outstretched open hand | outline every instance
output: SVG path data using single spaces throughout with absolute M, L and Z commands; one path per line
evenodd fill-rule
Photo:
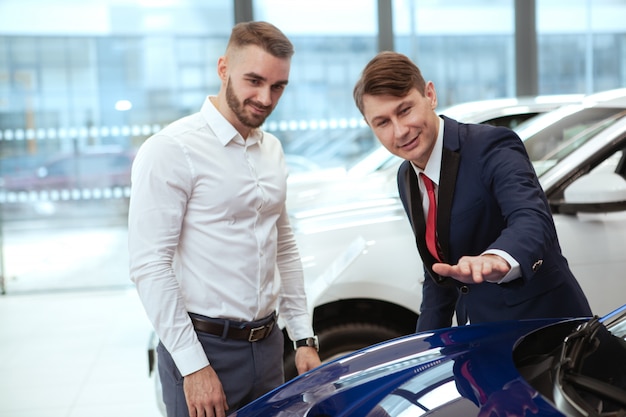
M 461 257 L 456 265 L 451 265 L 443 263 L 435 263 L 432 268 L 434 272 L 442 276 L 450 277 L 464 283 L 471 284 L 475 284 L 485 282 L 498 282 L 508 273 L 511 268 L 507 261 L 498 255 L 490 254 L 476 256 L 467 256 Z

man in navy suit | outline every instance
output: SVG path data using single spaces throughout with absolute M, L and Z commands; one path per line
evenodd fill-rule
M 433 82 L 425 82 L 418 67 L 404 55 L 393 52 L 381 52 L 368 63 L 354 89 L 354 98 L 357 106 L 382 145 L 392 153 L 405 160 L 398 170 L 399 193 L 415 235 L 418 250 L 424 265 L 425 277 L 418 331 L 451 326 L 454 312 L 459 324 L 515 319 L 588 316 L 592 314 L 587 300 L 562 254 L 547 200 L 522 142 L 514 132 L 506 128 L 475 124 L 464 124 L 436 114 L 437 98 Z M 431 206 L 437 206 L 430 214 L 434 217 L 430 243 L 426 242 L 428 213 Z M 427 196 L 429 178 L 433 185 L 433 203 Z

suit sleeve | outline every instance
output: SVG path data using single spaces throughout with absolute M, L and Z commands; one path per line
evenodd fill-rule
M 486 147 L 480 159 L 482 166 L 482 182 L 496 201 L 505 225 L 497 238 L 487 249 L 498 249 L 506 252 L 519 262 L 524 279 L 530 279 L 533 275 L 532 266 L 538 259 L 542 259 L 547 251 L 557 243 L 556 230 L 546 197 L 522 142 L 516 134 L 508 129 L 500 128 L 493 130 L 494 136 L 493 140 L 482 141 Z

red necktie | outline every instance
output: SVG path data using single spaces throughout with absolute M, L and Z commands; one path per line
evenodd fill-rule
M 436 235 L 436 201 L 434 185 L 431 179 L 421 172 L 421 177 L 424 182 L 429 200 L 429 206 L 426 225 L 426 243 L 429 251 L 438 261 L 442 261 L 438 253 Z

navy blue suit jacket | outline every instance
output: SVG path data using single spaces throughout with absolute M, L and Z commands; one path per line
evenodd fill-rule
M 464 124 L 443 116 L 444 122 L 443 150 L 437 209 L 437 231 L 444 262 L 453 265 L 463 256 L 476 256 L 488 249 L 499 249 L 506 252 L 520 263 L 522 277 L 507 283 L 463 284 L 451 278 L 438 276 L 431 269 L 435 260 L 425 247 L 425 223 L 416 174 L 409 161 L 404 161 L 398 171 L 399 194 L 416 236 L 416 243 L 424 265 L 425 277 L 418 331 L 450 326 L 455 308 L 459 324 L 502 320 L 550 317 L 575 317 L 592 315 L 588 302 L 562 254 L 548 203 L 522 142 L 511 129 L 475 124 Z

